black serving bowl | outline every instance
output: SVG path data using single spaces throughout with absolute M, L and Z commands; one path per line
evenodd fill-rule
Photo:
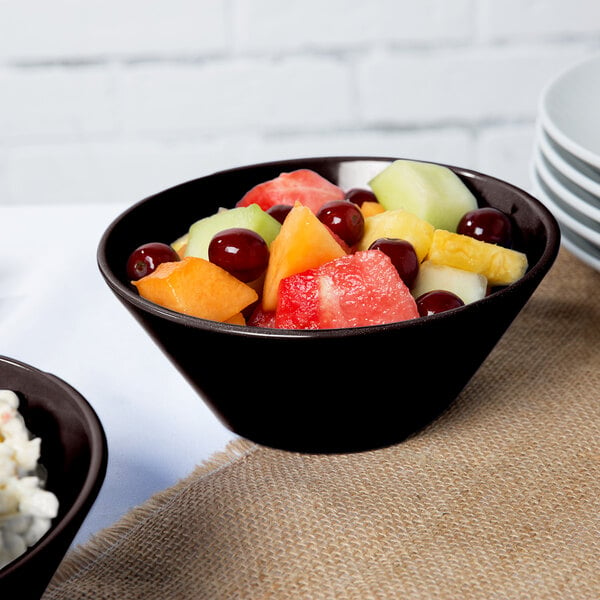
M 15 360 L 0 355 L 0 388 L 14 391 L 20 398 L 19 409 L 33 435 L 41 438 L 41 455 L 39 461 L 47 473 L 46 488 L 57 496 L 59 503 L 59 512 L 45 536 L 25 553 L 0 570 L 0 597 L 39 599 L 48 585 L 98 495 L 104 480 L 107 462 L 107 445 L 104 430 L 95 412 L 84 398 L 72 387 L 57 377 Z
M 389 445 L 405 438 L 444 410 L 466 385 L 545 276 L 558 253 L 560 235 L 555 219 L 539 201 L 520 189 L 492 177 L 466 169 L 450 167 L 474 193 L 482 206 L 494 206 L 510 214 L 520 233 L 515 248 L 527 253 L 530 269 L 518 282 L 474 303 L 446 313 L 409 321 L 369 327 L 311 331 L 278 330 L 217 323 L 175 313 L 140 298 L 127 279 L 125 268 L 129 254 L 140 244 L 152 241 L 171 242 L 186 232 L 190 224 L 222 207 L 232 207 L 252 186 L 298 168 L 310 168 L 345 189 L 366 185 L 369 179 L 395 159 L 378 157 L 329 157 L 280 161 L 242 167 L 219 172 L 178 185 L 136 203 L 110 225 L 99 243 L 98 262 L 104 281 L 231 431 L 255 442 L 282 449 L 315 453 L 360 451 Z

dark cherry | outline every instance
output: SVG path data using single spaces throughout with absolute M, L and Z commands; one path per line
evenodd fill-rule
M 464 305 L 463 300 L 453 293 L 445 290 L 434 290 L 423 294 L 416 299 L 417 308 L 420 316 L 427 316 L 444 312 Z
M 150 242 L 140 246 L 131 253 L 126 266 L 127 274 L 130 280 L 138 280 L 154 271 L 160 263 L 178 261 L 179 257 L 176 251 L 168 244 L 157 242 Z
M 289 212 L 291 211 L 292 207 L 291 205 L 278 204 L 273 206 L 269 208 L 266 212 L 282 224 Z
M 500 210 L 490 207 L 483 207 L 467 212 L 461 219 L 457 227 L 457 232 L 461 234 L 469 236 L 482 241 L 499 245 L 506 247 L 511 247 L 512 243 L 512 226 L 510 218 Z
M 267 267 L 269 256 L 269 249 L 264 239 L 257 233 L 251 230 L 243 228 L 230 228 L 220 232 L 213 237 L 208 248 L 208 256 L 210 261 L 230 273 L 243 282 L 253 281 L 263 274 Z
M 364 231 L 364 217 L 359 207 L 355 204 L 346 200 L 336 200 L 323 204 L 317 213 L 317 218 L 348 245 L 352 246 L 360 240 Z
M 411 288 L 418 273 L 419 269 L 419 262 L 416 253 L 412 244 L 405 240 L 393 238 L 380 238 L 371 243 L 368 250 L 375 249 L 380 250 L 390 258 L 399 275 L 407 287 Z
M 369 190 L 361 188 L 352 188 L 345 193 L 345 198 L 350 201 L 359 206 L 362 206 L 363 203 L 368 201 L 371 202 L 377 202 L 377 198 L 373 192 Z

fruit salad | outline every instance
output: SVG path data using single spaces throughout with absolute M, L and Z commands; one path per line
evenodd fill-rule
M 55 495 L 49 491 L 43 489 L 43 483 L 39 475 L 40 438 L 32 437 L 26 427 L 23 417 L 18 411 L 19 402 L 16 394 L 9 390 L 0 390 L 0 569 L 22 554 L 48 531 L 52 519 L 58 515 L 58 501 Z
M 398 159 L 382 169 L 364 188 L 343 189 L 309 168 L 285 172 L 248 190 L 232 209 L 225 208 L 194 223 L 177 240 L 148 242 L 132 251 L 127 263 L 127 275 L 141 296 L 168 309 L 196 317 L 239 325 L 285 329 L 323 329 L 369 326 L 425 317 L 469 304 L 521 278 L 528 268 L 527 255 L 513 248 L 514 226 L 509 216 L 492 207 L 480 207 L 475 196 L 452 170 L 440 164 Z

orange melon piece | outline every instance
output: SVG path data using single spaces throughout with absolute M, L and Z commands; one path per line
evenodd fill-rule
M 142 297 L 166 308 L 196 317 L 218 321 L 226 321 L 257 300 L 258 296 L 256 291 L 213 263 L 197 257 L 187 257 L 180 261 L 162 263 L 150 274 L 133 283 Z
M 434 231 L 428 257 L 431 262 L 481 274 L 487 278 L 489 286 L 502 286 L 511 284 L 521 278 L 527 270 L 528 264 L 527 256 L 523 253 L 497 245 L 484 242 L 468 236 L 440 229 Z
M 263 290 L 262 305 L 265 311 L 275 310 L 277 306 L 279 286 L 280 281 L 284 278 L 321 265 L 331 260 L 346 255 L 346 251 L 342 247 L 334 238 L 330 231 L 316 216 L 310 209 L 297 202 L 285 219 L 279 233 L 272 243 L 270 249 L 270 257 Z
M 366 201 L 359 207 L 365 219 L 376 214 L 380 214 L 386 210 L 383 205 L 378 202 L 372 201 Z
M 241 325 L 246 325 L 246 321 L 244 316 L 243 313 L 239 312 L 224 321 L 224 322 L 232 324 Z

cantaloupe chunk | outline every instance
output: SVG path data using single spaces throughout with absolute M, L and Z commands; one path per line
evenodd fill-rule
M 180 261 L 161 263 L 155 271 L 133 283 L 142 297 L 166 308 L 196 317 L 218 321 L 226 321 L 257 300 L 258 296 L 256 291 L 213 263 L 197 257 L 187 257 Z
M 243 314 L 244 313 L 239 312 L 224 321 L 224 322 L 232 324 L 241 325 L 246 325 L 246 320 Z
M 279 233 L 272 243 L 270 249 L 270 257 L 263 290 L 262 305 L 265 311 L 275 310 L 277 305 L 279 284 L 283 278 L 317 267 L 330 260 L 346 255 L 345 251 L 336 241 L 329 230 L 315 215 L 308 207 L 296 203 L 285 219 Z
M 446 265 L 480 274 L 486 277 L 490 286 L 497 286 L 508 285 L 518 280 L 527 270 L 528 262 L 526 254 L 497 245 L 484 242 L 468 236 L 439 229 L 434 232 L 428 257 L 432 263 Z
M 419 262 L 423 261 L 429 250 L 435 227 L 428 222 L 407 211 L 399 210 L 389 210 L 366 218 L 363 237 L 357 246 L 358 250 L 367 250 L 372 242 L 380 238 L 393 238 L 404 239 L 413 245 Z
M 365 219 L 376 214 L 380 214 L 386 210 L 379 202 L 371 201 L 366 201 L 359 207 Z

